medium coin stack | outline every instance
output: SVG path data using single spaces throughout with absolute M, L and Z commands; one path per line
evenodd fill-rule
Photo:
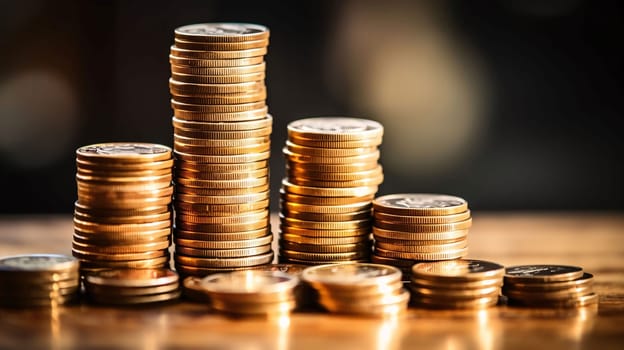
M 336 264 L 321 265 L 309 267 L 302 272 L 302 280 L 318 292 L 318 303 L 326 310 L 335 313 L 353 314 L 375 316 L 384 316 L 396 314 L 406 309 L 409 301 L 409 292 L 403 288 L 400 269 L 386 265 L 363 263 L 342 263 Z
M 413 265 L 410 288 L 412 293 L 412 305 L 430 308 L 453 309 L 478 309 L 496 305 L 498 303 L 505 270 L 503 266 L 492 262 L 477 260 L 469 260 L 460 259 L 456 260 L 420 263 Z
M 296 120 L 288 125 L 288 140 L 283 151 L 286 158 L 287 176 L 282 182 L 280 208 L 280 261 L 305 264 L 324 264 L 349 261 L 368 261 L 370 257 L 371 202 L 383 178 L 382 167 L 377 163 L 380 155 L 378 148 L 383 136 L 383 126 L 375 121 L 353 118 L 326 117 Z
M 373 234 L 375 241 L 374 252 L 372 258 L 372 262 L 387 264 L 401 268 L 407 280 L 411 272 L 411 266 L 420 261 L 429 261 L 448 260 L 460 258 L 467 254 L 467 234 L 472 222 L 470 212 L 464 199 L 453 196 L 433 194 L 393 194 L 376 198 L 373 202 L 374 219 Z
M 185 26 L 175 29 L 175 45 L 171 47 L 170 58 L 172 76 L 169 82 L 174 112 L 175 198 L 174 206 L 176 214 L 174 235 L 176 248 L 174 258 L 177 271 L 186 276 L 204 276 L 210 273 L 226 271 L 270 263 L 274 259 L 271 245 L 272 237 L 269 225 L 269 174 L 268 165 L 272 119 L 266 106 L 265 69 L 264 57 L 269 41 L 269 31 L 265 26 L 237 23 L 210 23 Z
M 508 304 L 522 306 L 553 308 L 567 308 L 580 307 L 597 304 L 598 297 L 593 290 L 593 275 L 585 272 L 581 267 L 560 265 L 524 265 L 520 266 L 507 267 L 504 279 L 503 293 L 508 299 Z
M 173 191 L 172 180 L 172 152 L 170 148 L 162 145 L 143 143 L 105 143 L 81 147 L 76 152 L 77 172 L 76 176 L 78 199 L 75 204 L 72 254 L 81 261 L 81 270 L 86 271 L 102 268 L 135 268 L 164 267 L 169 265 L 169 251 L 172 222 L 171 204 Z
M 208 295 L 213 308 L 220 311 L 233 314 L 250 315 L 260 315 L 283 314 L 289 312 L 297 307 L 296 299 L 294 291 L 299 283 L 299 278 L 294 275 L 279 271 L 246 270 L 215 274 L 205 277 L 201 282 L 201 287 Z
M 112 269 L 108 270 L 103 270 L 87 274 L 84 279 L 85 291 L 89 299 L 96 303 L 112 305 L 129 305 L 144 304 L 169 301 L 177 299 L 180 295 L 178 278 L 178 274 L 168 269 Z
M 73 257 L 53 254 L 30 254 L 28 255 L 19 255 L 0 258 L 0 306 L 13 307 L 37 307 L 61 305 L 76 300 L 80 292 L 79 261 Z

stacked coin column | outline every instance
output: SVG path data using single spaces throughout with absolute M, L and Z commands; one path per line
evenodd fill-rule
M 382 167 L 378 164 L 379 154 L 378 147 L 381 143 L 383 128 L 379 123 L 365 119 L 332 117 L 328 118 L 309 118 L 296 121 L 288 124 L 288 140 L 284 150 L 287 166 L 287 177 L 283 180 L 281 189 L 280 262 L 318 264 L 348 261 L 368 261 L 370 257 L 371 202 L 383 178 Z
M 149 268 L 168 267 L 172 217 L 171 204 L 173 191 L 172 180 L 172 153 L 170 148 L 161 145 L 140 143 L 108 143 L 81 147 L 76 151 L 77 172 L 76 176 L 78 199 L 75 204 L 72 254 L 81 261 L 82 272 L 103 268 Z
M 269 174 L 268 165 L 272 119 L 266 106 L 265 71 L 264 55 L 267 51 L 269 32 L 266 27 L 248 24 L 213 23 L 183 26 L 175 30 L 175 45 L 171 47 L 170 63 L 171 67 L 170 91 L 172 95 L 175 167 L 175 267 L 183 275 L 203 276 L 215 272 L 238 269 L 270 263 L 274 257 L 271 247 L 272 236 L 269 225 Z
M 374 253 L 372 257 L 372 262 L 396 266 L 403 271 L 405 280 L 409 280 L 412 265 L 418 262 L 427 261 L 450 260 L 464 257 L 467 253 L 468 244 L 467 239 L 468 231 L 472 223 L 471 215 L 467 203 L 464 199 L 453 196 L 433 194 L 394 194 L 376 198 L 373 202 L 374 219 L 373 234 L 375 241 Z

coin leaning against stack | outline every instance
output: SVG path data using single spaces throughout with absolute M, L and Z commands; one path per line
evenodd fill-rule
M 598 296 L 593 290 L 593 274 L 584 272 L 582 267 L 562 265 L 524 265 L 507 267 L 504 282 L 503 293 L 508 299 L 508 304 L 512 305 L 551 308 L 569 308 L 589 306 L 597 304 Z
M 81 270 L 86 271 L 103 268 L 137 268 L 164 267 L 169 265 L 169 252 L 172 218 L 171 204 L 173 191 L 172 180 L 172 152 L 169 147 L 146 143 L 105 143 L 81 147 L 76 151 L 77 175 L 76 175 L 78 198 L 75 204 L 72 254 L 81 261 Z
M 383 135 L 383 126 L 373 120 L 339 117 L 321 117 L 297 120 L 288 125 L 288 140 L 283 150 L 287 166 L 287 176 L 282 182 L 280 208 L 280 261 L 289 263 L 322 264 L 350 261 L 366 261 L 370 258 L 371 202 L 383 178 L 382 168 L 378 163 L 380 154 L 378 149 Z
M 479 260 L 458 259 L 449 261 L 427 262 L 415 264 L 412 269 L 410 288 L 412 292 L 412 305 L 421 307 L 445 309 L 479 309 L 496 305 L 499 299 L 505 271 L 504 267 L 496 263 Z
M 465 200 L 459 197 L 435 194 L 392 194 L 376 198 L 373 202 L 374 223 L 372 228 L 375 245 L 372 261 L 378 263 L 388 264 L 399 268 L 403 271 L 406 281 L 411 273 L 411 266 L 418 262 L 427 261 L 449 260 L 464 257 L 467 253 L 467 235 L 472 223 L 471 215 Z
M 170 51 L 171 77 L 169 83 L 174 113 L 175 199 L 174 204 L 176 215 L 174 235 L 176 270 L 184 276 L 204 276 L 210 273 L 233 270 L 270 263 L 274 259 L 271 247 L 272 236 L 269 225 L 269 172 L 268 165 L 272 119 L 266 106 L 265 69 L 264 56 L 267 52 L 269 30 L 263 26 L 239 23 L 209 23 L 183 26 L 175 30 L 175 42 Z
M 180 295 L 178 274 L 168 269 L 112 269 L 94 272 L 86 275 L 84 279 L 85 291 L 89 299 L 96 303 L 112 305 L 133 305 L 153 303 L 170 301 L 177 299 Z
M 53 254 L 29 254 L 4 257 L 0 258 L 0 306 L 15 307 L 51 307 L 64 304 L 78 299 L 80 288 L 79 261 L 73 257 Z
M 318 303 L 329 312 L 375 316 L 384 316 L 395 315 L 405 310 L 409 301 L 410 293 L 403 288 L 400 270 L 392 266 L 366 263 L 342 263 L 308 267 L 302 274 L 302 280 L 316 291 L 318 295 Z

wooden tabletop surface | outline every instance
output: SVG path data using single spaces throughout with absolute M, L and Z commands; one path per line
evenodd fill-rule
M 494 261 L 506 265 L 537 263 L 577 264 L 595 275 L 595 290 L 600 296 L 599 307 L 564 310 L 532 309 L 501 306 L 479 311 L 438 311 L 411 308 L 403 317 L 386 320 L 333 315 L 322 312 L 295 312 L 291 316 L 274 319 L 256 318 L 232 318 L 214 312 L 204 305 L 185 302 L 151 307 L 133 308 L 98 307 L 84 304 L 47 310 L 0 309 L 0 349 L 56 349 L 117 348 L 140 349 L 184 348 L 233 349 L 401 349 L 405 348 L 432 349 L 624 349 L 624 214 L 568 213 L 537 214 L 523 213 L 474 213 L 474 226 L 469 233 L 469 257 Z M 71 216 L 0 217 L 0 256 L 22 253 L 57 253 L 70 254 L 72 230 Z

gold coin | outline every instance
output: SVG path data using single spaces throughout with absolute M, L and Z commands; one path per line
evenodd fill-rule
M 417 261 L 410 259 L 391 258 L 377 255 L 373 253 L 371 256 L 371 260 L 373 263 L 391 265 L 389 266 L 394 266 L 401 269 L 407 269 L 411 274 L 411 268 Z
M 166 205 L 162 206 L 148 207 L 122 209 L 116 208 L 107 209 L 95 208 L 87 205 L 78 201 L 74 202 L 75 210 L 79 211 L 84 214 L 103 217 L 109 216 L 113 217 L 130 216 L 139 216 L 159 214 L 165 213 L 170 211 L 170 207 Z
M 270 143 L 270 136 L 259 137 L 255 138 L 235 139 L 215 139 L 195 138 L 191 138 L 179 136 L 174 134 L 174 143 L 183 146 L 191 146 L 214 147 L 239 147 L 257 145 Z
M 215 105 L 195 104 L 191 104 L 179 102 L 175 100 L 171 100 L 171 105 L 173 109 L 193 112 L 212 113 L 234 113 L 241 112 L 254 111 L 262 109 L 266 106 L 263 101 L 248 103 L 224 105 Z M 258 116 L 254 119 L 261 119 L 258 117 L 264 117 L 265 113 Z
M 472 225 L 472 219 L 471 218 L 457 222 L 445 224 L 411 224 L 397 223 L 386 221 L 376 219 L 374 225 L 377 227 L 388 230 L 417 233 L 434 233 L 464 230 L 469 229 Z
M 344 263 L 346 264 L 327 265 L 323 265 L 307 268 L 303 272 L 301 277 L 303 281 L 315 287 L 357 289 L 391 284 L 401 280 L 401 272 L 395 267 L 377 264 L 373 264 L 367 263 L 363 264 L 355 263 Z
M 171 63 L 176 64 L 192 66 L 218 67 L 223 66 L 237 66 L 255 64 L 263 61 L 268 51 L 267 47 L 244 50 L 228 51 L 216 51 L 188 50 L 180 48 L 171 45 L 169 59 Z
M 202 280 L 201 285 L 211 296 L 211 298 L 234 303 L 245 304 L 251 306 L 255 304 L 261 304 L 294 299 L 294 289 L 299 285 L 299 278 L 295 275 L 280 271 L 251 269 L 243 271 L 237 271 L 212 275 L 207 277 Z
M 375 242 L 375 247 L 378 248 L 397 252 L 414 253 L 443 253 L 447 251 L 453 251 L 465 248 L 469 245 L 466 239 L 460 241 L 449 243 L 445 243 L 425 245 L 405 245 L 381 242 Z
M 268 166 L 268 160 L 263 160 L 251 162 L 243 163 L 219 164 L 190 162 L 178 160 L 176 163 L 176 170 L 181 170 L 197 172 L 222 173 L 236 173 L 241 172 L 248 173 L 248 172 L 260 169 L 266 169 Z
M 266 120 L 268 113 L 268 107 L 264 106 L 264 107 L 252 110 L 236 112 L 203 112 L 189 111 L 178 109 L 174 109 L 174 115 L 178 120 L 182 120 L 190 122 L 216 124 L 214 123 L 230 124 L 234 125 L 229 127 L 236 127 L 238 123 L 253 122 L 260 122 Z M 226 105 L 230 107 L 234 105 Z
M 175 46 L 182 49 L 193 50 L 216 51 L 228 51 L 243 50 L 266 47 L 270 44 L 268 39 L 239 42 L 216 43 L 208 42 L 195 42 L 183 40 L 175 38 L 174 43 Z
M 410 293 L 402 288 L 398 294 L 385 295 L 377 300 L 357 301 L 357 299 L 349 301 L 345 303 L 337 303 L 324 300 L 321 305 L 328 311 L 336 313 L 343 313 L 367 315 L 383 315 L 400 313 L 406 309 L 409 301 Z
M 269 168 L 261 168 L 259 169 L 243 172 L 208 172 L 181 170 L 177 170 L 175 174 L 179 178 L 191 178 L 201 180 L 218 180 L 225 181 L 238 180 L 242 180 L 256 178 L 261 178 L 269 176 Z
M 327 181 L 311 180 L 303 178 L 297 177 L 288 177 L 288 181 L 294 185 L 307 187 L 326 188 L 347 188 L 366 187 L 379 186 L 383 181 L 384 178 L 383 175 L 380 176 L 363 179 L 347 181 Z
M 574 287 L 563 290 L 543 292 L 544 291 L 533 292 L 535 291 L 518 290 L 511 288 L 503 287 L 502 291 L 504 295 L 511 299 L 527 301 L 536 301 L 541 302 L 565 300 L 580 297 L 588 294 L 593 293 L 593 288 L 590 284 L 586 286 Z
M 172 284 L 177 283 L 179 279 L 178 274 L 168 269 L 113 269 L 90 274 L 85 276 L 85 283 L 93 285 L 108 287 L 152 287 Z
M 81 147 L 76 150 L 76 157 L 79 159 L 94 162 L 98 162 L 133 163 L 155 162 L 167 160 L 171 158 L 171 148 L 162 145 L 146 143 L 100 143 Z
M 118 253 L 122 254 L 143 253 L 158 250 L 167 249 L 170 245 L 171 241 L 167 240 L 159 241 L 146 243 L 130 244 L 119 243 L 115 245 L 107 245 L 88 243 L 77 242 L 77 241 L 72 242 L 72 248 L 79 250 L 83 252 L 98 254 L 114 254 Z
M 228 204 L 217 205 L 207 204 L 193 204 L 181 202 L 176 202 L 175 205 L 177 211 L 184 212 L 192 212 L 204 215 L 212 215 L 216 216 L 221 215 L 230 215 L 234 213 L 254 211 L 262 209 L 267 209 L 269 206 L 269 199 L 247 203 L 226 205 Z
M 197 67 L 181 65 L 171 64 L 171 71 L 174 73 L 190 74 L 201 75 L 237 75 L 261 72 L 265 72 L 266 66 L 264 62 L 260 62 L 260 63 L 252 65 L 243 65 L 228 67 Z
M 300 212 L 283 210 L 282 212 L 283 216 L 288 218 L 300 220 L 315 221 L 333 222 L 338 221 L 349 221 L 367 219 L 371 218 L 371 210 L 366 210 L 358 212 L 336 214 L 318 213 Z
M 360 259 L 355 259 L 340 261 L 334 260 L 330 261 L 314 260 L 309 260 L 292 258 L 283 256 L 279 256 L 279 262 L 282 264 L 296 264 L 308 266 L 313 266 L 325 264 L 348 263 L 364 263 L 369 262 L 368 257 Z
M 370 120 L 354 118 L 334 117 L 322 117 L 320 118 L 309 118 L 297 120 L 288 124 L 287 128 L 289 138 L 299 138 L 323 141 L 357 141 L 365 139 L 373 139 L 383 136 L 383 126 L 377 122 Z
M 175 292 L 170 292 L 158 294 L 135 296 L 126 296 L 122 298 L 118 296 L 109 296 L 97 294 L 93 294 L 89 295 L 89 299 L 94 302 L 99 304 L 116 305 L 132 305 L 145 304 L 167 302 L 176 300 L 180 297 L 181 293 L 180 291 L 173 291 Z
M 271 243 L 273 237 L 271 234 L 263 236 L 257 238 L 234 241 L 209 241 L 190 239 L 186 239 L 177 237 L 174 241 L 177 247 L 186 247 L 200 249 L 237 249 L 258 247 L 266 245 Z
M 291 226 L 280 224 L 280 230 L 285 233 L 297 234 L 303 236 L 314 237 L 337 238 L 359 236 L 370 233 L 370 227 L 362 227 L 350 229 L 343 230 L 331 229 L 327 230 L 321 229 L 313 229 Z
M 343 244 L 337 245 L 305 244 L 301 244 L 292 242 L 285 240 L 280 240 L 279 243 L 281 249 L 285 250 L 302 252 L 317 253 L 343 253 L 358 252 L 363 251 L 370 252 L 371 244 L 369 243 Z
M 205 241 L 209 244 L 220 242 L 226 245 L 225 241 L 244 241 L 257 239 L 271 234 L 269 225 L 258 229 L 235 232 L 207 232 L 183 230 L 176 228 L 174 232 L 174 236 L 176 240 L 181 239 Z
M 507 267 L 504 278 L 505 284 L 522 283 L 537 283 L 556 282 L 571 281 L 582 277 L 584 273 L 582 267 L 562 265 L 521 265 L 519 266 L 515 266 Z
M 237 147 L 209 147 L 203 146 L 183 145 L 174 141 L 174 147 L 175 151 L 194 155 L 213 156 L 245 155 L 266 152 L 270 152 L 270 142 Z
M 409 215 L 420 216 L 441 216 L 461 213 L 467 211 L 467 202 L 463 199 L 458 197 L 445 195 L 433 194 L 395 194 L 378 197 L 373 202 L 373 206 L 376 211 L 391 214 L 409 216 Z
M 259 220 L 257 222 L 241 224 L 201 224 L 191 223 L 179 220 L 176 219 L 176 228 L 184 230 L 201 232 L 224 233 L 236 232 L 249 231 L 260 229 L 268 226 L 268 218 Z
M 188 266 L 195 267 L 222 268 L 243 267 L 247 267 L 270 263 L 273 259 L 273 253 L 271 250 L 270 252 L 254 256 L 234 258 L 204 258 L 190 257 L 178 254 L 174 254 L 174 259 L 177 263 Z
M 289 182 L 287 178 L 282 180 L 282 185 L 286 192 L 299 195 L 309 196 L 332 197 L 363 197 L 373 195 L 377 192 L 378 188 L 377 186 L 369 186 L 345 188 L 310 187 L 295 185 Z
M 375 255 L 392 258 L 404 259 L 417 260 L 427 261 L 436 260 L 450 260 L 459 258 L 464 257 L 467 253 L 467 247 L 454 250 L 448 250 L 444 252 L 432 253 L 399 252 L 375 247 Z
M 366 211 L 370 212 L 371 207 L 371 203 L 367 201 L 352 204 L 327 206 L 315 205 L 302 204 L 286 201 L 280 201 L 280 206 L 286 211 L 291 211 L 303 213 L 332 214 L 341 214 L 359 212 Z
M 159 257 L 168 256 L 169 253 L 167 249 L 155 251 L 136 253 L 96 253 L 84 251 L 79 250 L 75 248 L 72 248 L 72 255 L 79 259 L 83 259 L 99 263 L 99 262 L 104 261 L 133 261 L 154 259 Z
M 143 191 L 135 191 L 131 192 L 110 190 L 112 191 L 93 191 L 91 187 L 81 185 L 78 189 L 79 197 L 80 195 L 88 197 L 108 198 L 112 201 L 119 200 L 136 200 L 170 196 L 173 194 L 173 186 L 171 186 L 155 189 Z
M 269 198 L 268 190 L 267 192 L 241 195 L 223 196 L 209 196 L 193 195 L 181 193 L 176 194 L 176 203 L 185 202 L 191 204 L 218 205 L 223 204 L 227 205 L 244 204 L 250 202 L 255 202 L 265 200 Z
M 171 220 L 166 220 L 137 224 L 101 224 L 84 221 L 74 218 L 74 228 L 80 232 L 103 233 L 128 233 L 158 230 L 167 228 L 171 226 Z
M 427 298 L 459 300 L 472 299 L 491 296 L 496 296 L 500 295 L 500 286 L 495 286 L 473 289 L 460 289 L 438 288 L 431 288 L 412 285 L 410 287 L 413 294 L 418 296 L 422 296 Z
M 185 187 L 179 184 L 176 188 L 179 194 L 181 193 L 197 195 L 208 196 L 231 196 L 261 193 L 268 191 L 269 187 L 268 182 L 263 185 L 252 187 L 233 188 L 219 189 L 208 188 L 190 187 Z
M 215 93 L 219 94 L 226 93 L 246 93 L 251 91 L 260 90 L 265 88 L 264 81 L 259 81 L 230 84 L 204 84 L 180 82 L 173 79 L 169 79 L 169 83 L 170 93 L 173 95 L 186 95 L 200 93 Z
M 355 172 L 346 172 L 342 173 L 338 172 L 318 172 L 287 168 L 286 170 L 288 178 L 296 178 L 309 180 L 328 181 L 350 181 L 363 180 L 378 177 L 383 177 L 383 172 L 382 167 L 379 165 L 371 170 Z
M 415 241 L 419 240 L 426 241 L 451 240 L 463 238 L 467 237 L 468 230 L 461 230 L 441 232 L 424 232 L 420 233 L 396 231 L 397 230 L 388 230 L 377 227 L 373 224 L 372 231 L 373 235 L 377 238 L 383 238 L 388 240 L 407 241 Z
M 87 185 L 90 183 L 95 183 L 101 186 L 110 184 L 113 185 L 124 185 L 124 183 L 155 183 L 171 181 L 172 177 L 171 172 L 169 172 L 163 175 L 151 176 L 136 177 L 124 176 L 120 177 L 98 176 L 82 174 L 76 174 L 76 178 L 79 184 Z
M 114 201 L 109 198 L 101 196 L 87 196 L 79 192 L 78 195 L 78 200 L 92 207 L 105 209 L 108 208 L 118 209 L 129 208 L 152 207 L 169 205 L 172 200 L 171 196 L 140 199 L 127 199 Z
M 355 244 L 363 243 L 370 244 L 371 240 L 369 234 L 365 234 L 357 236 L 335 237 L 316 237 L 304 236 L 295 234 L 287 233 L 280 232 L 280 236 L 282 240 L 302 244 L 334 245 Z
M 373 152 L 366 154 L 348 157 L 339 157 L 317 156 L 313 156 L 297 154 L 292 152 L 286 148 L 283 148 L 282 151 L 287 160 L 292 163 L 303 163 L 307 164 L 311 163 L 316 164 L 342 164 L 365 163 L 378 161 L 381 153 L 377 150 Z
M 346 261 L 365 258 L 370 255 L 370 251 L 357 251 L 342 253 L 319 253 L 303 252 L 290 250 L 280 249 L 279 254 L 290 259 L 308 260 L 317 261 Z
M 347 157 L 360 156 L 378 152 L 377 147 L 351 148 L 329 148 L 309 147 L 297 144 L 287 140 L 285 149 L 291 153 L 295 154 L 319 157 Z
M 259 55 L 254 57 L 242 58 L 234 59 L 236 58 L 224 59 L 208 59 L 186 58 L 170 54 L 169 57 L 169 62 L 171 65 L 191 67 L 203 67 L 216 68 L 223 67 L 221 68 L 235 67 L 250 66 L 264 63 L 264 57 Z M 203 53 L 200 50 L 199 53 Z
M 96 235 L 91 237 L 82 235 L 78 233 L 74 232 L 73 237 L 73 242 L 78 243 L 92 245 L 109 246 L 113 245 L 122 246 L 126 244 L 130 245 L 149 244 L 147 243 L 165 242 L 163 241 L 169 242 L 170 230 L 163 230 L 165 234 L 159 237 L 155 236 L 148 236 L 135 239 L 121 239 L 113 240 L 105 238 L 100 238 Z
M 295 227 L 310 229 L 323 230 L 346 230 L 355 229 L 366 228 L 370 227 L 371 221 L 370 219 L 364 219 L 348 221 L 336 222 L 313 221 L 293 219 L 293 218 L 282 216 L 284 215 L 280 214 L 280 220 L 283 224 L 288 226 Z
M 593 285 L 593 275 L 589 273 L 584 272 L 582 277 L 573 280 L 556 282 L 538 283 L 522 283 L 507 279 L 506 283 L 507 287 L 520 290 L 531 292 L 542 292 L 546 293 L 551 291 L 566 290 L 564 289 L 574 288 Z
M 84 189 L 91 192 L 120 192 L 143 191 L 147 191 L 156 190 L 171 186 L 171 180 L 164 179 L 164 181 L 156 182 L 134 183 L 121 184 L 117 184 L 107 183 L 109 184 L 91 183 L 87 182 L 77 181 L 77 186 L 78 190 Z
M 176 220 L 181 220 L 189 223 L 206 224 L 246 224 L 253 223 L 259 221 L 265 221 L 268 217 L 268 210 L 262 210 L 258 211 L 241 214 L 236 214 L 229 216 L 207 216 L 191 215 L 176 213 Z
M 265 118 L 251 121 L 244 121 L 228 123 L 216 122 L 204 122 L 184 120 L 176 117 L 171 118 L 174 128 L 180 128 L 182 129 L 211 132 L 234 132 L 235 135 L 241 135 L 241 137 L 247 137 L 246 134 L 239 134 L 240 132 L 249 131 L 268 128 L 271 129 L 273 120 L 271 115 L 265 113 Z M 215 137 L 216 138 L 223 138 L 221 137 Z
M 467 242 L 467 237 L 453 239 L 435 240 L 413 240 L 391 239 L 377 236 L 375 238 L 375 242 L 403 246 L 423 246 L 442 245 L 460 242 Z
M 501 287 L 503 283 L 501 278 L 493 278 L 481 280 L 467 280 L 455 281 L 451 278 L 437 280 L 420 278 L 416 275 L 412 274 L 411 279 L 411 285 L 416 286 L 430 288 L 464 289 L 476 289 L 494 287 Z
M 481 309 L 493 306 L 497 304 L 499 299 L 498 296 L 490 296 L 482 298 L 465 300 L 439 300 L 434 298 L 416 297 L 412 298 L 412 304 L 421 307 L 437 309 Z
M 74 230 L 74 236 L 78 236 L 91 242 L 130 242 L 137 241 L 158 240 L 171 234 L 171 226 L 163 229 L 131 232 L 127 232 L 123 231 L 115 232 L 82 231 L 76 228 Z
M 77 158 L 76 163 L 77 167 L 82 170 L 88 169 L 98 171 L 127 172 L 160 171 L 167 171 L 172 168 L 174 160 L 170 159 L 159 161 L 150 162 L 124 163 L 120 163 L 104 161 L 93 161 Z
M 209 258 L 238 258 L 263 254 L 268 252 L 272 252 L 271 244 L 261 246 L 248 248 L 226 249 L 204 249 L 192 248 L 180 246 L 176 246 L 176 254 L 179 254 L 190 257 Z
M 271 135 L 272 130 L 271 126 L 258 129 L 239 131 L 208 131 L 196 130 L 185 128 L 179 128 L 174 126 L 174 135 L 185 137 L 230 140 L 250 138 L 261 137 L 267 137 Z
M 291 193 L 287 193 L 282 187 L 280 190 L 280 198 L 284 201 L 296 203 L 300 204 L 315 205 L 320 205 L 318 206 L 326 205 L 330 206 L 339 205 L 337 206 L 364 202 L 365 201 L 370 201 L 374 198 L 374 194 L 370 195 L 362 196 L 332 197 L 311 196 L 305 195 L 300 195 Z
M 95 167 L 91 168 L 84 168 L 79 165 L 77 167 L 77 174 L 84 176 L 95 176 L 99 175 L 105 178 L 134 177 L 144 177 L 163 176 L 171 173 L 171 168 L 159 169 L 135 170 L 127 170 L 99 168 Z
M 255 73 L 244 74 L 238 75 L 200 75 L 177 73 L 172 73 L 171 78 L 177 81 L 190 83 L 209 84 L 228 84 L 260 81 L 264 81 L 265 77 L 265 72 L 257 72 Z
M 311 139 L 299 138 L 293 136 L 289 136 L 289 140 L 293 143 L 300 145 L 309 147 L 324 148 L 364 148 L 375 147 L 379 146 L 382 142 L 382 137 L 378 137 L 373 139 L 365 139 L 354 141 L 320 141 Z
M 312 163 L 308 164 L 304 163 L 299 163 L 291 162 L 287 159 L 286 163 L 288 170 L 294 172 L 310 172 L 315 173 L 322 172 L 335 173 L 362 172 L 371 170 L 375 169 L 380 165 L 375 161 L 363 163 L 341 164 L 326 164 Z
M 122 287 L 114 286 L 116 287 L 92 285 L 88 283 L 85 283 L 86 294 L 115 297 L 116 296 L 120 298 L 140 296 L 160 294 L 172 292 L 178 290 L 179 286 L 178 282 L 152 287 Z
M 266 90 L 260 90 L 262 91 L 245 94 L 226 94 L 202 96 L 181 96 L 183 95 L 173 96 L 173 100 L 179 103 L 201 105 L 205 104 L 207 105 L 211 104 L 224 105 L 240 104 L 249 103 L 261 102 L 266 100 Z
M 196 276 L 203 277 L 211 274 L 243 270 L 255 267 L 255 266 L 245 267 L 205 267 L 187 266 L 176 262 L 175 266 L 176 270 L 180 275 L 185 276 Z M 257 266 L 261 265 L 256 265 Z
M 258 178 L 252 178 L 240 180 L 203 180 L 188 178 L 177 178 L 175 183 L 185 187 L 210 188 L 230 189 L 262 186 L 268 183 L 268 177 L 260 177 Z
M 254 24 L 240 23 L 203 23 L 201 24 L 192 24 L 176 28 L 174 32 L 175 38 L 195 42 L 206 42 L 210 43 L 221 42 L 241 42 L 261 40 L 267 40 L 269 36 L 269 29 L 264 26 Z
M 172 217 L 170 212 L 159 213 L 150 215 L 136 216 L 95 216 L 90 214 L 86 214 L 79 211 L 79 209 L 76 209 L 73 216 L 79 220 L 91 222 L 105 224 L 133 224 L 146 223 L 156 221 L 168 220 Z
M 80 258 L 81 264 L 80 270 L 84 273 L 90 273 L 107 269 L 115 268 L 130 269 L 162 268 L 169 265 L 169 260 L 170 258 L 168 252 L 163 254 L 163 256 L 159 256 L 155 258 L 136 260 L 122 260 L 118 261 L 98 260 L 98 261 Z
M 427 280 L 440 281 L 440 282 L 449 283 L 453 281 L 471 281 L 488 279 L 501 280 L 505 271 L 502 265 L 492 262 L 482 260 L 466 259 L 459 260 L 421 263 L 412 266 L 413 277 Z
M 184 161 L 202 163 L 230 164 L 255 162 L 269 159 L 270 155 L 270 151 L 268 149 L 267 151 L 250 153 L 248 154 L 226 155 L 199 155 L 187 153 L 176 151 L 174 151 L 176 158 Z
M 389 214 L 381 212 L 375 212 L 375 220 L 381 220 L 387 222 L 401 223 L 408 224 L 441 224 L 461 222 L 470 218 L 470 209 L 462 213 L 440 216 L 423 216 L 399 215 Z

